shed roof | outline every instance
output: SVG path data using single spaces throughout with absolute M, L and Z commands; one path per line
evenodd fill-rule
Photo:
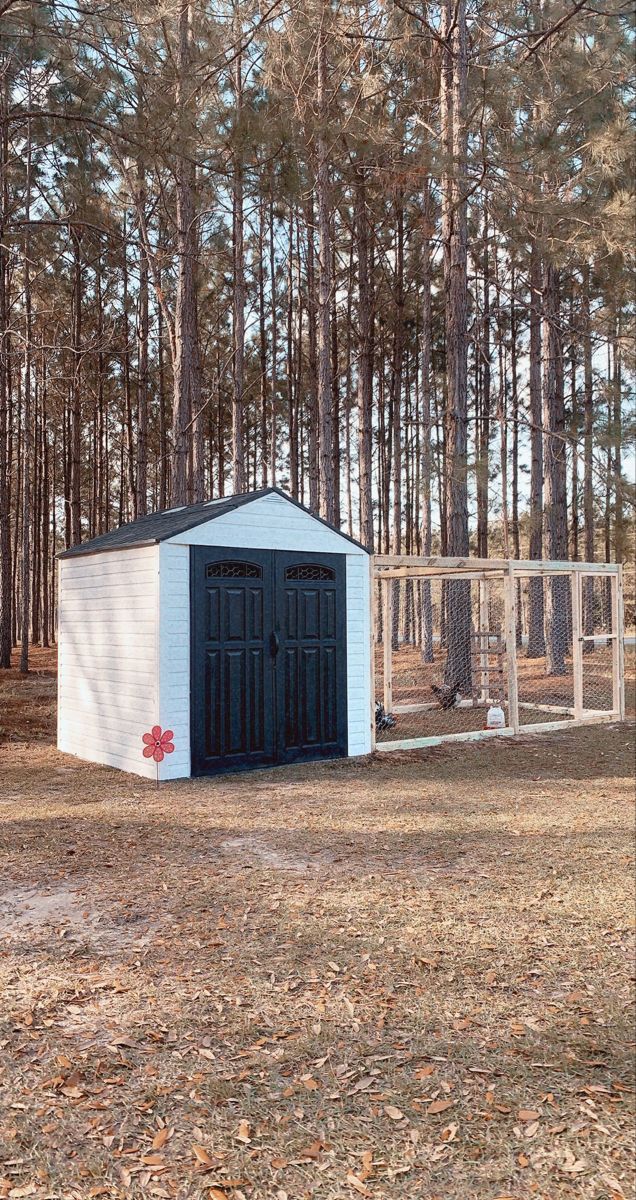
M 360 549 L 367 550 L 362 544 L 312 512 L 277 487 L 268 487 L 262 489 L 187 506 L 159 511 L 137 519 L 90 540 L 76 545 L 57 555 L 62 559 L 106 551 L 123 549 L 160 542 L 180 534 L 252 502 L 270 495 L 280 496 Z

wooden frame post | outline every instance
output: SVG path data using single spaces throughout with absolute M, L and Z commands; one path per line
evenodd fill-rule
M 571 589 L 572 613 L 572 650 L 574 697 L 574 720 L 582 720 L 584 703 L 583 690 L 582 622 L 582 573 L 575 569 L 572 574 Z
M 383 703 L 386 714 L 391 712 L 393 703 L 392 653 L 393 617 L 393 606 L 392 579 L 382 580 L 383 622 Z
M 479 580 L 479 621 L 480 699 L 483 704 L 489 699 L 490 692 L 489 677 L 489 647 L 486 638 L 489 628 L 489 583 L 485 580 Z
M 377 617 L 377 594 L 378 590 L 375 576 L 374 557 L 370 553 L 369 560 L 369 574 L 370 628 L 369 632 L 370 642 L 370 711 L 371 737 L 371 751 L 374 752 L 376 748 L 376 723 L 375 719 L 376 685 L 375 653 L 376 645 Z
M 612 631 L 614 635 L 612 646 L 613 710 L 622 722 L 625 718 L 624 643 L 623 573 L 622 564 L 618 564 L 616 572 L 611 581 L 611 597 Z
M 514 568 L 510 562 L 504 576 L 504 600 L 506 652 L 508 675 L 508 696 L 509 724 L 514 734 L 518 734 L 520 729 L 519 720 L 516 633 L 516 602 Z

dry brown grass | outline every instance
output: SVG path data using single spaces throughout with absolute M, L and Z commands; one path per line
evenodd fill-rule
M 2 993 L 0 1102 L 3 1107 L 0 1195 L 87 1199 L 94 1196 L 337 1200 L 354 1197 L 468 1200 L 482 1198 L 615 1200 L 631 1194 L 634 1031 L 631 1017 L 634 916 L 632 801 L 633 732 L 630 727 L 601 727 L 395 756 L 164 785 L 159 792 L 145 781 L 59 755 L 52 745 L 53 662 L 40 658 L 40 677 L 0 679 L 0 780 L 2 824 L 0 918 Z

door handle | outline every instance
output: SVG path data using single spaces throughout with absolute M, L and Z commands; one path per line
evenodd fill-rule
M 270 651 L 273 657 L 276 657 L 279 651 L 280 647 L 280 639 L 278 634 L 276 631 L 272 631 L 270 638 Z

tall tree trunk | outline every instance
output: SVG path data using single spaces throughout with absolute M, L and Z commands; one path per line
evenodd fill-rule
M 402 485 L 403 463 L 402 420 L 402 387 L 404 340 L 404 210 L 402 193 L 398 193 L 395 204 L 396 219 L 395 270 L 395 304 L 393 348 L 391 370 L 392 459 L 392 553 L 398 556 L 402 551 Z M 400 600 L 401 591 L 399 579 L 393 582 L 393 619 L 392 640 L 393 648 L 398 649 L 399 640 Z
M 137 335 L 137 433 L 136 460 L 136 488 L 137 516 L 145 516 L 147 512 L 148 470 L 148 392 L 149 388 L 148 371 L 149 303 L 149 282 L 148 263 L 141 237 L 138 244 L 139 266 L 139 281 Z M 146 192 L 145 173 L 141 160 L 138 164 L 138 204 L 141 211 L 145 209 Z
M 452 557 L 466 557 L 469 552 L 467 476 L 467 218 L 466 180 L 467 33 L 465 0 L 445 0 L 443 34 L 446 43 L 442 73 L 442 129 L 446 166 L 443 194 L 443 228 L 447 396 L 446 405 L 446 499 L 448 530 L 448 554 Z M 447 586 L 447 604 L 449 615 L 446 670 L 446 682 L 468 692 L 471 688 L 471 637 L 470 582 L 454 581 Z
M 124 385 L 124 418 L 126 433 L 126 467 L 128 487 L 128 496 L 127 519 L 136 520 L 137 514 L 135 443 L 135 434 L 133 420 L 133 407 L 130 364 L 131 354 L 131 343 L 129 325 L 129 282 L 127 252 L 127 224 L 126 213 L 124 213 L 124 243 L 122 263 L 122 365 Z
M 481 372 L 480 417 L 477 430 L 477 479 L 476 483 L 477 503 L 477 557 L 488 558 L 489 464 L 491 385 L 490 330 L 491 313 L 490 308 L 490 270 L 488 213 L 486 209 L 484 216 L 483 296 L 483 309 L 481 349 Z
M 269 210 L 269 274 L 270 296 L 271 346 L 270 405 L 269 453 L 271 468 L 271 484 L 275 487 L 277 478 L 277 457 L 278 453 L 277 368 L 278 343 L 276 271 L 275 227 L 274 218 L 274 192 L 272 179 L 270 187 Z
M 614 317 L 613 334 L 612 414 L 612 443 L 613 473 L 615 494 L 614 549 L 616 563 L 622 563 L 625 556 L 625 544 L 626 538 L 622 470 L 622 412 L 621 408 L 622 394 L 622 328 L 620 303 Z
M 5 238 L 5 227 L 9 213 L 8 167 L 9 154 L 7 109 L 8 105 L 8 75 L 0 79 L 0 320 L 0 668 L 9 668 L 11 664 L 12 634 L 12 566 L 10 512 L 9 466 L 9 358 L 10 350 L 7 246 Z
M 286 377 L 289 450 L 289 473 L 291 494 L 294 499 L 298 498 L 299 477 L 298 472 L 298 416 L 295 403 L 294 386 L 294 307 L 293 303 L 294 291 L 293 281 L 294 275 L 294 207 L 290 205 L 288 228 L 287 296 L 287 313 Z
M 167 509 L 170 486 L 170 465 L 168 451 L 168 440 L 165 379 L 164 317 L 163 308 L 159 304 L 157 312 L 157 355 L 159 410 L 159 506 L 161 510 Z M 161 286 L 161 279 L 159 275 L 159 286 Z
M 81 469 L 82 397 L 81 393 L 82 385 L 81 373 L 82 361 L 82 328 L 83 276 L 81 256 L 81 235 L 76 228 L 71 227 L 71 234 L 73 249 L 74 277 L 73 302 L 73 361 L 70 445 L 70 544 L 75 545 L 81 542 Z
M 259 208 L 258 243 L 258 265 L 257 269 L 258 285 L 259 354 L 260 373 L 259 388 L 260 409 L 259 414 L 261 458 L 261 485 L 267 487 L 269 479 L 268 462 L 269 444 L 267 354 L 267 340 L 265 306 L 265 199 L 261 197 Z
M 327 7 L 323 4 L 318 35 L 317 62 L 317 96 L 318 118 L 316 188 L 318 216 L 318 300 L 317 323 L 317 365 L 318 369 L 317 390 L 319 441 L 320 513 L 328 522 L 335 523 L 337 518 L 336 507 L 334 467 L 333 380 L 332 372 L 330 319 L 332 279 L 331 206 L 327 131 L 328 109 L 327 31 L 325 27 Z
M 24 347 L 23 392 L 22 504 L 21 515 L 21 636 L 20 673 L 27 673 L 29 669 L 30 581 L 31 561 L 32 468 L 33 464 L 32 443 L 32 340 L 31 249 L 32 130 L 29 118 L 26 137 L 26 160 L 24 262 L 23 284 L 24 288 Z M 30 59 L 28 95 L 30 99 L 33 63 Z
M 541 379 L 542 346 L 541 337 L 542 280 L 541 258 L 536 238 L 532 238 L 530 254 L 530 323 L 529 378 L 531 437 L 531 464 L 529 558 L 538 562 L 543 556 L 543 421 Z M 543 657 L 545 651 L 544 620 L 544 593 L 542 578 L 530 578 L 528 585 L 528 639 L 527 654 L 529 658 Z
M 563 372 L 559 296 L 559 274 L 553 264 L 547 261 L 544 268 L 543 311 L 544 315 L 543 340 L 544 369 L 543 374 L 543 423 L 545 430 L 545 541 L 548 558 L 554 560 L 567 559 L 567 490 L 565 439 L 565 421 L 563 391 Z M 568 642 L 568 582 L 565 576 L 548 577 L 545 599 L 546 672 L 550 675 L 565 675 L 565 658 Z
M 431 492 L 431 382 L 433 337 L 431 291 L 431 242 L 433 230 L 431 183 L 426 178 L 424 193 L 422 261 L 421 270 L 422 319 L 421 342 L 421 396 L 422 400 L 421 461 L 422 500 L 421 553 L 425 556 L 431 556 L 432 533 L 431 526 L 432 515 Z M 423 662 L 433 662 L 433 627 L 431 586 L 430 581 L 424 580 L 421 585 L 421 652 Z
M 584 394 L 583 504 L 584 532 L 584 560 L 591 563 L 595 561 L 595 529 L 594 506 L 593 464 L 594 406 L 592 351 L 592 338 L 590 308 L 590 270 L 586 263 L 583 275 L 582 303 Z M 584 581 L 583 602 L 583 631 L 586 636 L 592 635 L 594 628 L 594 579 L 588 578 Z M 594 643 L 586 642 L 582 644 L 584 652 L 591 652 Z
M 356 230 L 358 265 L 358 369 L 357 392 L 358 420 L 359 530 L 360 540 L 369 550 L 373 550 L 374 539 L 372 489 L 372 414 L 373 392 L 373 328 L 372 295 L 369 267 L 369 224 L 367 210 L 365 167 L 358 167 L 356 174 Z
M 307 246 L 306 279 L 308 364 L 308 384 L 307 405 L 309 418 L 308 443 L 309 508 L 314 512 L 318 512 L 320 507 L 320 479 L 319 462 L 320 420 L 318 396 L 317 325 L 315 274 L 315 254 L 313 194 L 309 192 L 305 210 Z M 299 349 L 302 343 L 302 323 L 299 315 Z M 327 355 L 330 363 L 329 344 L 327 339 Z M 331 399 L 331 387 L 329 387 L 329 396 Z M 301 453 L 301 469 L 303 459 Z
M 244 187 L 242 149 L 240 142 L 243 102 L 243 77 L 242 54 L 237 52 L 234 64 L 235 130 L 236 144 L 234 150 L 233 181 L 233 386 L 232 421 L 233 490 L 236 494 L 245 491 L 246 485 L 243 436 L 244 371 L 245 345 L 245 314 L 246 292 L 244 252 Z M 241 36 L 238 20 L 236 21 L 237 37 Z
M 195 199 L 196 189 L 196 168 L 192 156 L 193 134 L 193 118 L 188 106 L 188 99 L 192 84 L 193 60 L 193 0 L 185 0 L 179 11 L 177 52 L 176 56 L 177 74 L 176 98 L 180 132 L 180 151 L 177 157 L 175 176 L 177 278 L 174 329 L 172 447 L 171 504 L 177 506 L 186 504 L 188 499 L 190 424 L 199 407 L 200 383 L 196 296 L 197 248 Z
M 575 318 L 573 296 L 571 291 L 569 310 L 570 342 L 570 392 L 572 437 L 571 460 L 571 501 L 570 506 L 571 546 L 571 557 L 573 561 L 579 561 L 579 498 L 578 493 L 579 471 L 579 410 L 577 388 L 577 361 L 575 329 Z

